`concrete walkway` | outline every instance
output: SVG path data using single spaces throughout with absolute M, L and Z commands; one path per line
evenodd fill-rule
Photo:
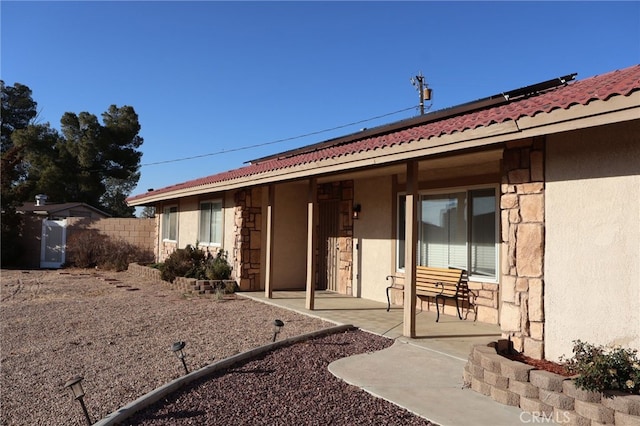
M 417 313 L 416 338 L 402 337 L 403 316 L 401 307 L 393 307 L 390 312 L 386 312 L 386 304 L 327 292 L 316 292 L 314 311 L 305 310 L 305 293 L 301 291 L 273 291 L 273 298 L 267 299 L 262 292 L 244 292 L 239 295 L 315 317 L 340 325 L 349 324 L 375 334 L 395 339 L 394 345 L 382 351 L 354 356 L 338 360 L 329 365 L 329 371 L 349 384 L 357 386 L 378 397 L 385 399 L 441 426 L 473 425 L 484 426 L 503 426 L 520 425 L 527 417 L 521 418 L 521 409 L 500 404 L 470 389 L 463 388 L 462 372 L 473 344 L 486 344 L 500 338 L 500 330 L 498 326 L 475 322 L 471 319 L 460 321 L 457 317 L 441 316 L 439 323 L 435 322 L 435 313 L 423 311 Z

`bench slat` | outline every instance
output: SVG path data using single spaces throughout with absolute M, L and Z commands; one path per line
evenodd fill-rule
M 459 318 L 462 319 L 458 306 L 458 300 L 468 300 L 469 296 L 469 290 L 467 284 L 462 282 L 464 271 L 459 269 L 416 266 L 416 295 L 424 297 L 432 297 L 436 299 L 436 308 L 438 308 L 437 299 L 443 299 L 443 305 L 446 298 L 455 300 Z M 404 290 L 403 285 L 400 289 L 392 284 L 387 290 L 388 307 L 387 312 L 390 308 L 389 293 L 389 288 L 394 288 Z M 436 321 L 437 322 L 439 318 L 439 308 Z

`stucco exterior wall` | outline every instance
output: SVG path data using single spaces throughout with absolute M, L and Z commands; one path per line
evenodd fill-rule
M 223 198 L 223 250 L 227 251 L 228 258 L 229 262 L 233 264 L 231 258 L 233 254 L 233 249 L 235 238 L 235 233 L 234 235 L 235 227 L 234 219 L 235 215 L 234 196 L 233 192 L 226 192 Z
M 283 184 L 275 187 L 275 204 L 273 218 L 274 225 L 273 236 L 274 251 L 272 256 L 273 288 L 278 290 L 293 289 L 304 289 L 306 282 L 307 230 L 307 210 L 308 188 L 307 184 Z
M 177 202 L 156 206 L 157 246 L 154 250 L 156 254 L 158 261 L 162 261 L 177 248 L 184 248 L 188 245 L 193 245 L 197 242 L 199 237 L 200 203 L 200 198 L 194 196 L 181 199 Z M 229 192 L 222 195 L 215 195 L 204 199 L 223 199 L 223 244 L 222 249 L 227 251 L 228 255 L 231 259 L 235 237 L 234 216 L 235 212 L 234 197 L 234 192 Z M 162 240 L 162 216 L 163 207 L 177 205 L 178 209 L 178 239 L 176 243 Z M 200 248 L 207 249 L 206 245 Z
M 354 220 L 354 272 L 360 276 L 354 278 L 354 294 L 364 298 L 387 303 L 385 290 L 389 283 L 384 277 L 393 273 L 392 268 L 394 243 L 392 230 L 395 225 L 393 220 L 392 203 L 393 197 L 391 176 L 358 180 L 354 181 L 354 203 L 360 204 L 362 209 L 359 220 Z
M 546 359 L 556 360 L 562 355 L 572 356 L 572 341 L 578 339 L 594 344 L 615 344 L 640 350 L 640 120 L 625 125 L 612 125 L 564 134 L 549 136 L 547 141 L 545 217 L 546 221 L 544 315 L 545 313 Z
M 189 198 L 180 199 L 178 217 L 178 248 L 183 248 L 187 245 L 195 245 L 198 239 L 199 215 L 199 206 L 197 197 L 189 197 Z

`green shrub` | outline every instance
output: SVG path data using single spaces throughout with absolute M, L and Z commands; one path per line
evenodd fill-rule
M 145 250 L 126 241 L 122 240 L 114 240 L 100 233 L 96 230 L 86 230 L 78 232 L 72 233 L 67 240 L 66 249 L 66 265 L 82 268 L 92 268 L 97 267 L 101 269 L 110 270 L 122 271 L 128 268 L 129 263 L 136 262 L 147 262 L 153 259 L 153 254 L 150 250 Z
M 222 250 L 218 251 L 214 257 L 211 253 L 198 248 L 196 242 L 196 246 L 188 245 L 183 249 L 177 249 L 158 267 L 161 271 L 161 278 L 166 281 L 173 282 L 176 277 L 180 277 L 193 278 L 201 280 L 230 280 L 232 268 L 228 262 L 226 252 Z
M 206 262 L 205 273 L 208 279 L 213 280 L 228 280 L 231 276 L 232 268 L 228 262 L 227 257 L 227 251 L 219 250 L 215 256 L 210 256 Z
M 635 350 L 617 347 L 613 348 L 606 348 L 602 346 L 597 346 L 577 340 L 573 342 L 573 357 L 566 361 L 566 366 L 569 371 L 579 376 L 574 380 L 578 387 L 589 391 L 601 392 L 607 390 L 615 390 L 635 394 L 640 394 L 640 361 Z
M 161 278 L 166 281 L 173 282 L 176 277 L 183 277 L 201 279 L 205 279 L 205 261 L 207 256 L 204 251 L 188 244 L 184 249 L 177 249 L 167 257 L 161 267 Z

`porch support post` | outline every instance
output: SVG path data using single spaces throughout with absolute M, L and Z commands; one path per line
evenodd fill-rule
M 307 231 L 307 266 L 306 270 L 307 274 L 306 279 L 306 310 L 314 310 L 315 296 L 315 290 L 316 264 L 315 257 L 317 242 L 317 232 L 316 225 L 318 221 L 317 188 L 317 180 L 311 177 L 309 184 L 307 215 L 308 220 Z
M 405 230 L 406 243 L 405 246 L 405 274 L 404 297 L 403 322 L 403 335 L 412 338 L 416 337 L 416 282 L 417 248 L 417 222 L 418 176 L 418 162 L 414 160 L 407 162 L 407 180 Z
M 266 235 L 265 278 L 265 297 L 271 300 L 273 291 L 272 286 L 272 256 L 274 244 L 273 243 L 273 221 L 274 199 L 275 190 L 274 185 L 268 185 L 268 196 L 266 210 Z

